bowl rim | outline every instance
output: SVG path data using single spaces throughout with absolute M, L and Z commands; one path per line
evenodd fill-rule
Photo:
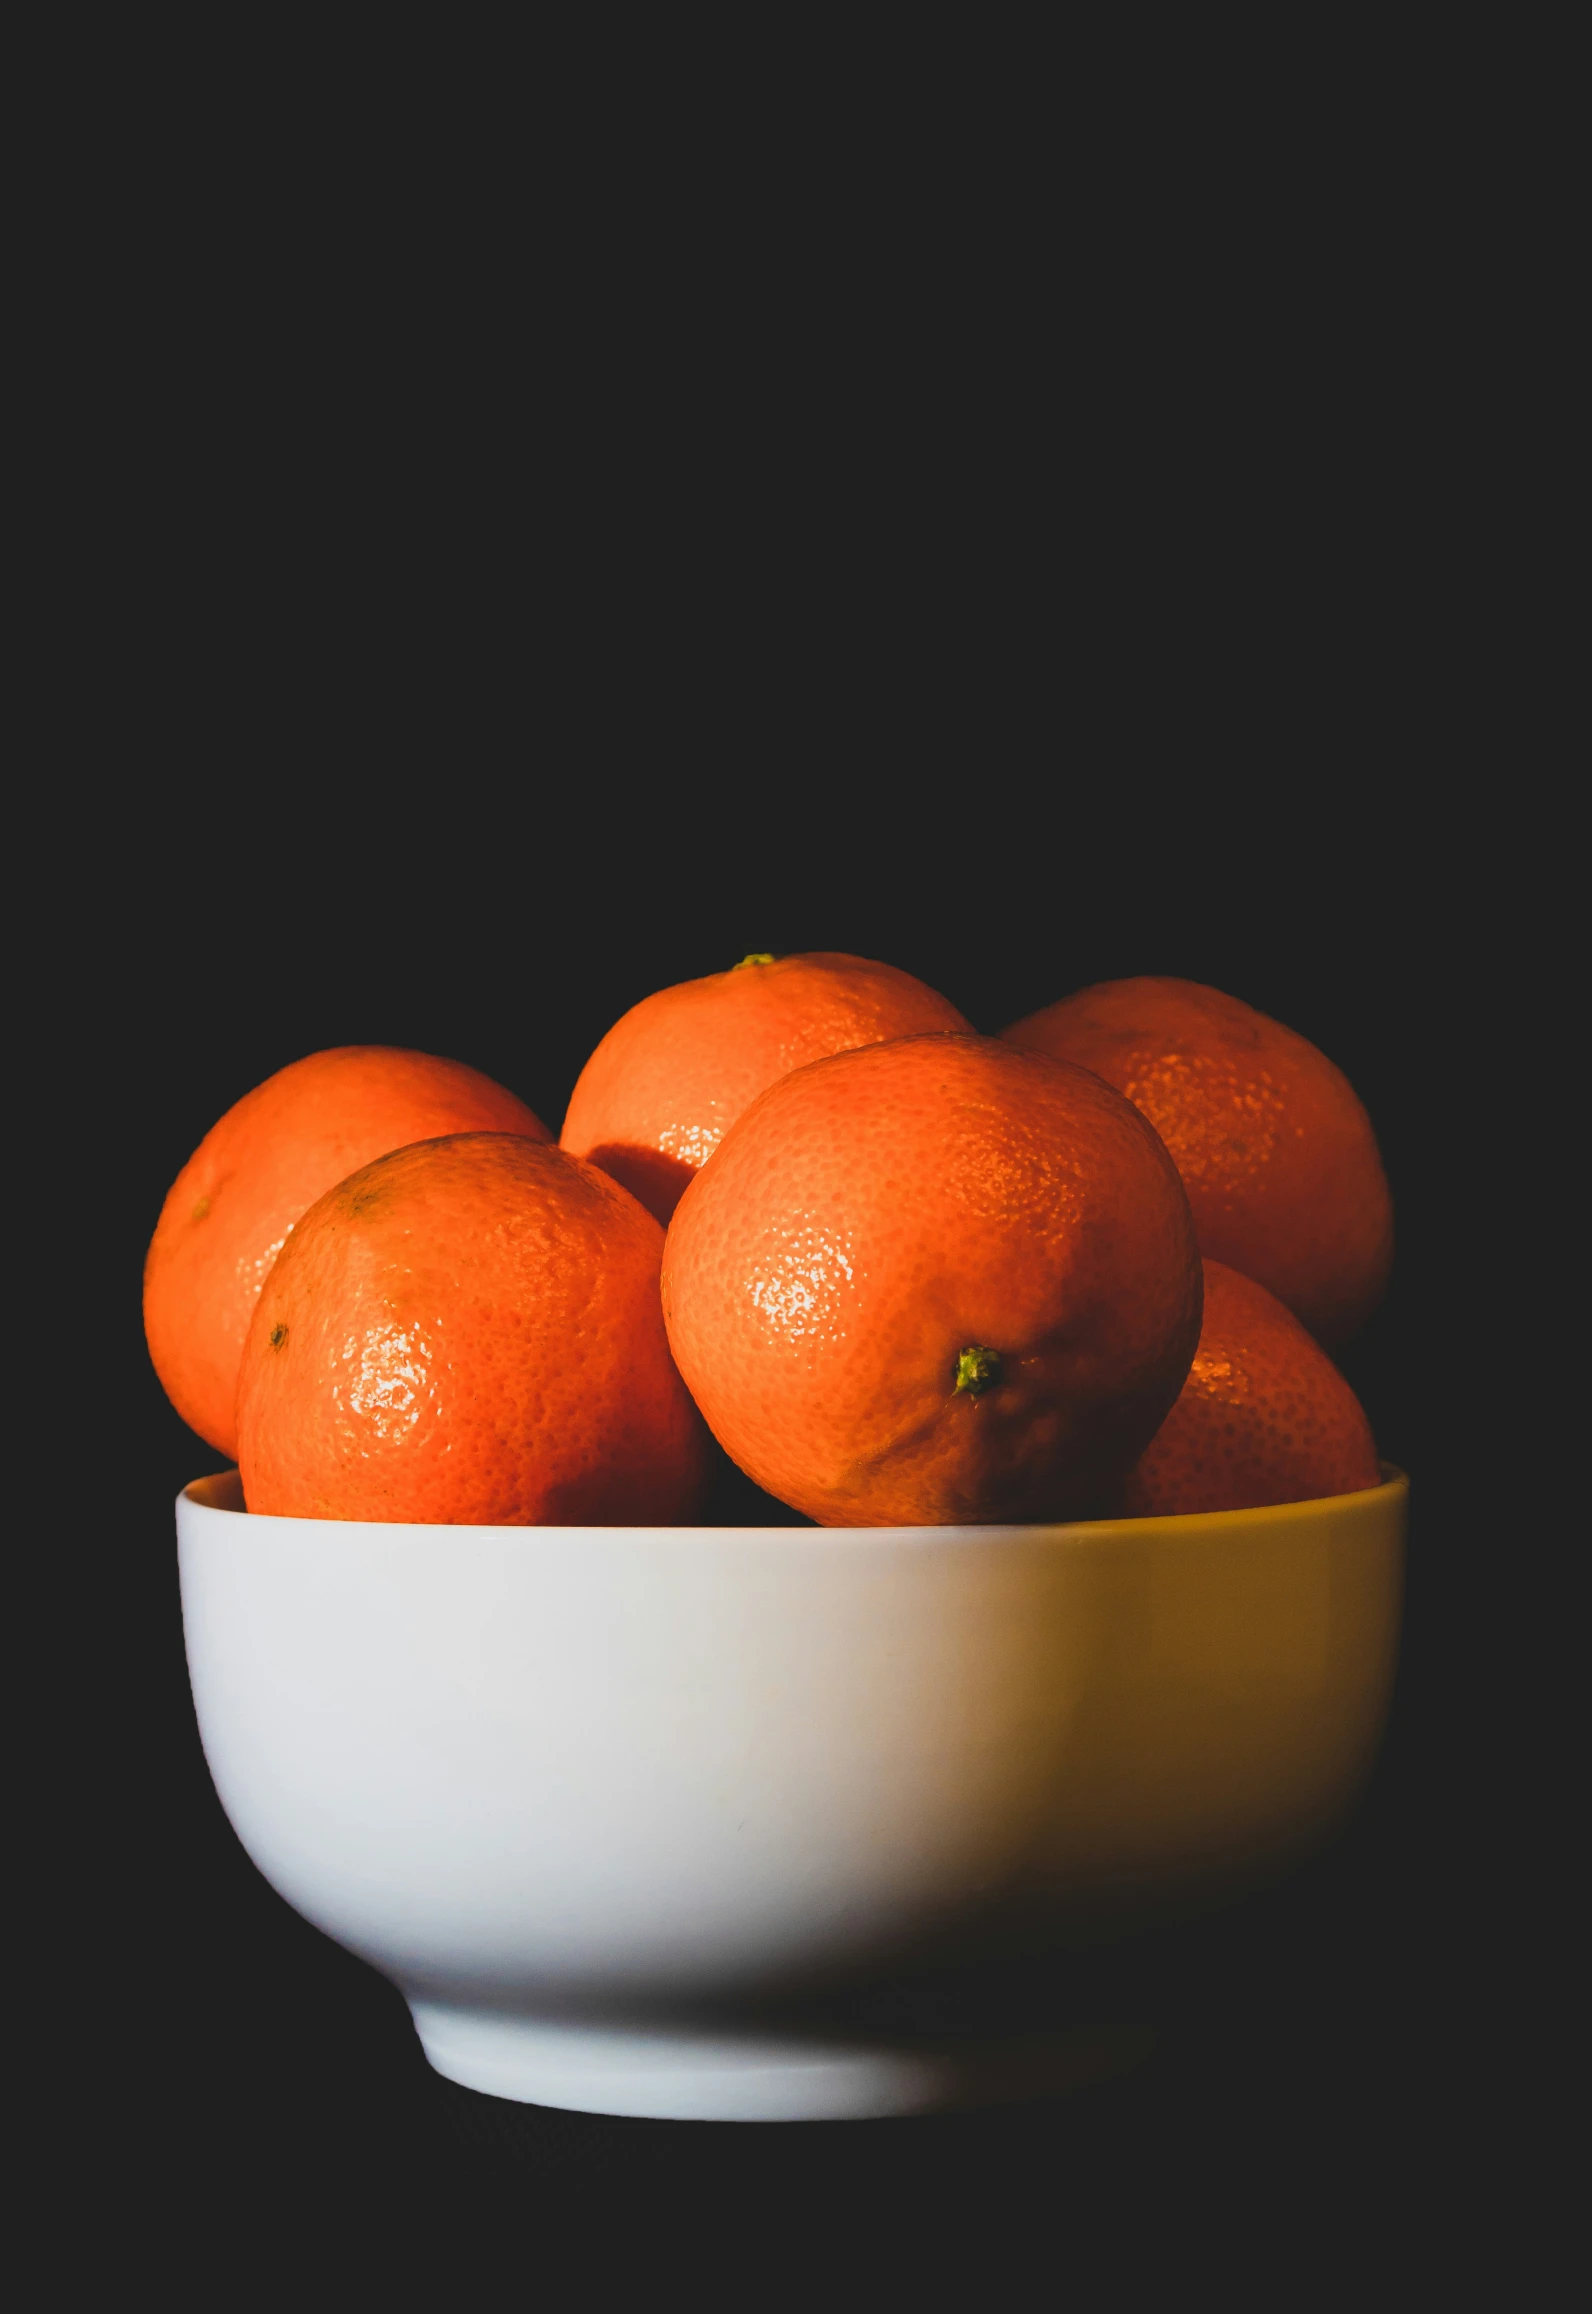
M 807 1547 L 838 1539 L 908 1548 L 930 1546 L 956 1538 L 969 1544 L 1040 1537 L 1073 1543 L 1185 1538 L 1192 1541 L 1283 1526 L 1307 1525 L 1347 1511 L 1402 1504 L 1409 1492 L 1409 1477 L 1400 1467 L 1381 1459 L 1382 1479 L 1378 1486 L 1348 1493 L 1234 1510 L 1078 1521 L 856 1528 L 765 1525 L 608 1525 L 494 1524 L 303 1519 L 287 1514 L 256 1514 L 206 1497 L 239 1478 L 236 1466 L 196 1478 L 183 1487 L 176 1501 L 217 1517 L 244 1522 L 269 1520 L 348 1533 L 460 1538 L 517 1534 L 528 1541 L 652 1537 L 659 1541 L 731 1539 L 742 1549 L 748 1537 Z

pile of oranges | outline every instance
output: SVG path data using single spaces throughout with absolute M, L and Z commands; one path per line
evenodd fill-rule
M 1331 1357 L 1378 1301 L 1391 1259 L 1391 1201 L 1369 1119 L 1347 1080 L 1314 1045 L 1232 997 L 1184 980 L 1139 977 L 1085 989 L 993 1036 L 978 1035 L 949 1001 L 903 971 L 845 954 L 763 955 L 645 998 L 608 1031 L 579 1076 L 558 1141 L 514 1095 L 462 1064 L 389 1047 L 340 1047 L 291 1064 L 238 1102 L 207 1135 L 168 1193 L 145 1265 L 145 1322 L 153 1362 L 176 1409 L 208 1442 L 238 1462 L 250 1511 L 300 1517 L 457 1523 L 674 1524 L 700 1517 L 716 1442 L 768 1495 L 824 1526 L 980 1523 L 1214 1511 L 1345 1493 L 1380 1483 L 1370 1426 Z

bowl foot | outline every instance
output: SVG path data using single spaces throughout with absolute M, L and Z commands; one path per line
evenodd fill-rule
M 410 2005 L 426 2057 L 436 2071 L 465 2087 L 509 2100 L 589 2113 L 668 2120 L 779 2122 L 889 2118 L 1049 2096 L 1128 2069 L 1147 2055 L 1152 2036 L 1140 2027 L 1095 2028 L 1021 2036 L 850 2040 L 768 2030 L 541 2019 L 416 2002 Z

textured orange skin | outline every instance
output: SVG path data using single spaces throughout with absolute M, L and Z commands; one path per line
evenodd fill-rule
M 781 1077 L 813 1060 L 880 1041 L 928 1031 L 967 1030 L 969 1024 L 950 1002 L 900 969 L 838 953 L 814 952 L 736 968 L 659 991 L 630 1009 L 599 1043 L 577 1081 L 560 1136 L 561 1146 L 605 1167 L 666 1223 L 688 1182 L 754 1098 Z
M 1154 1125 L 1177 1162 L 1194 1211 L 1201 1252 L 1262 1283 L 1329 1347 L 1347 1341 L 1382 1296 L 1392 1256 L 1392 1201 L 1369 1118 L 1345 1076 L 1309 1041 L 1240 1001 L 1207 986 L 1175 978 L 1138 977 L 1090 987 L 1004 1030 L 1007 1041 L 1091 1068 L 1135 1103 Z
M 547 1142 L 550 1132 L 520 1100 L 488 1078 L 461 1063 L 401 1049 L 355 1045 L 323 1051 L 287 1066 L 238 1101 L 207 1134 L 166 1196 L 146 1261 L 143 1312 L 151 1359 L 172 1403 L 192 1428 L 228 1458 L 236 1457 L 235 1395 L 242 1344 L 266 1273 L 301 1216 L 325 1191 L 371 1159 L 410 1142 L 463 1131 L 509 1131 Z
M 1128 1480 L 1123 1505 L 1130 1515 L 1168 1515 L 1226 1510 L 1308 1500 L 1376 1487 L 1382 1479 L 1370 1425 L 1352 1389 L 1318 1344 L 1276 1298 L 1250 1279 L 1207 1258 L 1203 1318 L 1198 1351 L 1177 1403 Z
M 933 1034 L 886 1043 L 816 1062 L 784 1077 L 751 1105 L 683 1195 L 669 1229 L 663 1268 L 664 1311 L 676 1360 L 719 1443 L 763 1489 L 824 1525 L 984 1523 L 1084 1516 L 1107 1503 L 1177 1397 L 1198 1339 L 1202 1284 L 1189 1207 L 1171 1160 L 1138 1111 L 1089 1073 L 973 1034 Z M 1000 1352 L 1004 1377 L 979 1397 L 955 1389 L 959 1352 L 976 1345 Z
M 689 1520 L 698 1509 L 706 1472 L 706 1434 L 667 1350 L 657 1286 L 664 1234 L 654 1218 L 601 1170 L 521 1136 L 470 1133 L 391 1152 L 343 1181 L 307 1212 L 270 1272 L 249 1330 L 238 1383 L 240 1471 L 251 1512 L 355 1520 L 484 1524 L 665 1524 Z

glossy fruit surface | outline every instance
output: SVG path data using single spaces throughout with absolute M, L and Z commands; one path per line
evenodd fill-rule
M 1192 981 L 1147 976 L 1100 984 L 1056 1003 L 1003 1031 L 1007 1041 L 1090 1068 L 1128 1097 L 1153 1123 L 1178 1165 L 1193 1208 L 1202 1253 L 1266 1285 L 1325 1344 L 1342 1343 L 1381 1298 L 1392 1256 L 1392 1208 L 1385 1174 L 1367 1113 L 1342 1072 L 1306 1039 L 1236 999 Z
M 1285 1307 L 1260 1285 L 1219 1263 L 1205 1260 L 1204 1312 L 1198 1349 L 1176 1404 L 1128 1480 L 1124 1504 L 1130 1515 L 1170 1515 L 1240 1509 L 1311 1500 L 1377 1487 L 1382 1478 L 1371 1429 L 1356 1395 L 1326 1354 Z
M 823 1059 L 783 1078 L 753 1102 L 682 1197 L 669 1231 L 663 1270 L 664 1308 L 675 1356 L 710 1426 L 732 1459 L 768 1492 L 825 1525 L 982 1523 L 1084 1516 L 1108 1500 L 1177 1397 L 1198 1337 L 1201 1279 L 1187 1199 L 1165 1149 L 1135 1109 L 1093 1075 L 993 1039 L 952 1033 L 918 1036 Z
M 179 1414 L 215 1448 L 232 1458 L 238 1452 L 234 1402 L 242 1345 L 265 1276 L 299 1218 L 326 1190 L 375 1157 L 415 1141 L 467 1131 L 508 1131 L 546 1142 L 552 1136 L 531 1110 L 501 1085 L 459 1062 L 394 1047 L 350 1046 L 318 1052 L 285 1067 L 241 1098 L 206 1135 L 167 1194 L 147 1257 L 143 1292 L 146 1335 L 156 1372 Z
M 781 1076 L 816 1059 L 888 1039 L 929 1031 L 968 1029 L 957 1008 L 924 984 L 894 967 L 839 953 L 782 956 L 757 955 L 728 970 L 659 991 L 631 1008 L 604 1037 L 581 1072 L 564 1122 L 560 1145 L 603 1166 L 666 1223 L 685 1187 L 751 1101 Z
M 401 1148 L 353 1174 L 310 1208 L 272 1268 L 252 1320 L 239 1379 L 240 1475 L 250 1511 L 298 1517 L 479 1524 L 673 1523 L 692 1516 L 702 1485 L 707 1441 L 666 1344 L 657 1286 L 664 1233 L 652 1216 L 601 1170 L 524 1136 L 474 1133 Z

